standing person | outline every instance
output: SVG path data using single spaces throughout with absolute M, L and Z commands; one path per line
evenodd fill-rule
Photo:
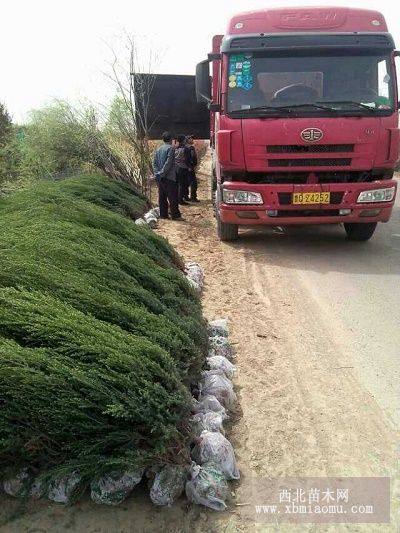
M 175 156 L 176 172 L 178 180 L 179 190 L 179 204 L 186 205 L 189 199 L 189 185 L 188 181 L 189 175 L 189 171 L 191 167 L 191 157 L 190 153 L 189 148 L 186 143 L 186 139 L 185 135 L 181 134 L 177 136 L 178 145 L 175 149 Z
M 169 219 L 169 211 L 173 220 L 183 220 L 180 213 L 178 203 L 178 186 L 175 162 L 175 149 L 172 145 L 172 136 L 170 132 L 164 132 L 162 135 L 163 144 L 156 150 L 153 163 L 154 173 L 158 185 L 159 197 L 160 218 L 165 219 Z
M 196 149 L 194 143 L 194 136 L 190 134 L 187 138 L 187 143 L 189 148 L 191 159 L 191 163 L 189 173 L 190 202 L 199 202 L 197 197 L 197 193 L 198 183 L 196 173 L 196 168 L 198 163 L 198 159 Z

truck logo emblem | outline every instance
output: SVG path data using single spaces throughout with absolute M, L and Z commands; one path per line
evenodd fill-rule
M 308 142 L 316 142 L 322 139 L 324 135 L 322 130 L 318 128 L 305 128 L 301 133 L 301 137 L 303 141 Z

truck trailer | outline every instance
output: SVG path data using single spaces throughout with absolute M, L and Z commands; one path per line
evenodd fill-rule
M 213 149 L 213 195 L 220 239 L 227 242 L 237 239 L 239 226 L 268 225 L 343 224 L 349 240 L 367 241 L 373 234 L 378 222 L 387 222 L 391 216 L 397 188 L 394 172 L 399 155 L 398 100 L 395 66 L 395 58 L 398 54 L 384 18 L 379 12 L 361 9 L 316 7 L 305 8 L 268 9 L 237 14 L 229 22 L 226 34 L 213 37 L 212 50 L 207 59 L 196 66 L 196 91 L 198 101 L 206 102 L 210 112 L 211 145 Z

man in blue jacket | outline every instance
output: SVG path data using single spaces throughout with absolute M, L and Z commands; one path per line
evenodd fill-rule
M 178 198 L 178 182 L 176 173 L 175 154 L 175 149 L 172 145 L 172 136 L 170 132 L 164 132 L 162 136 L 163 143 L 156 151 L 154 157 L 153 166 L 155 178 L 158 184 L 159 198 L 160 218 L 164 219 L 168 219 L 169 212 L 173 220 L 183 220 L 179 211 Z

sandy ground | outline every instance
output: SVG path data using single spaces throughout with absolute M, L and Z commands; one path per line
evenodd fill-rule
M 278 229 L 246 230 L 236 244 L 221 243 L 217 240 L 206 175 L 202 173 L 201 204 L 184 208 L 185 222 L 162 222 L 158 231 L 168 239 L 186 259 L 198 261 L 204 268 L 206 279 L 203 301 L 205 316 L 210 319 L 224 317 L 229 319 L 232 339 L 237 355 L 238 372 L 235 383 L 239 396 L 241 413 L 231 428 L 229 437 L 235 448 L 242 479 L 235 487 L 235 500 L 226 514 L 187 505 L 184 499 L 171 509 L 157 509 L 149 503 L 144 490 L 139 490 L 120 508 L 112 509 L 95 506 L 86 500 L 70 509 L 45 502 L 37 503 L 0 528 L 1 532 L 83 531 L 88 532 L 183 532 L 332 531 L 398 531 L 398 445 L 400 385 L 399 370 L 399 302 L 400 246 L 399 214 L 396 210 L 393 222 L 380 228 L 374 240 L 360 246 L 344 241 L 342 228 L 302 228 L 285 231 Z M 245 515 L 253 477 L 284 477 L 289 476 L 388 476 L 392 478 L 392 524 L 268 526 L 256 524 Z M 2 496 L 0 518 L 16 504 L 11 499 Z

